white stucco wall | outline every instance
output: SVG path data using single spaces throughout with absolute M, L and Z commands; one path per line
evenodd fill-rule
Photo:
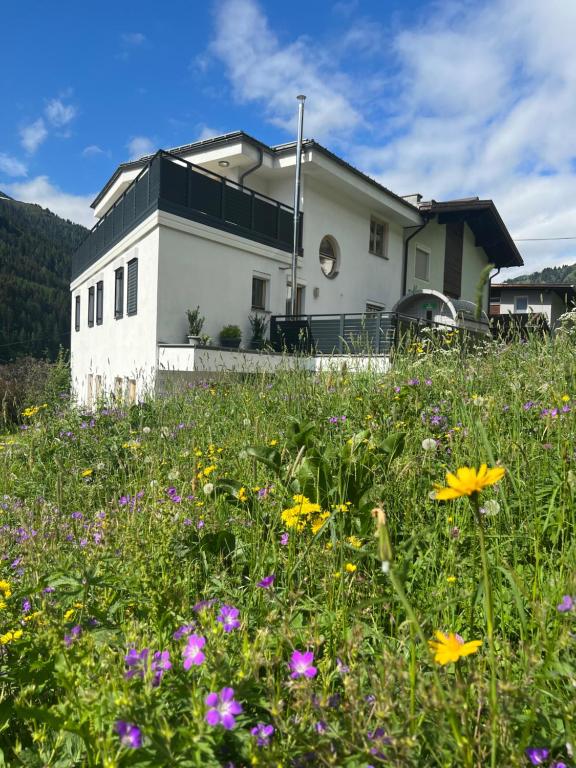
M 444 270 L 446 235 L 446 227 L 433 220 L 428 223 L 424 229 L 419 232 L 410 240 L 408 248 L 407 292 L 427 288 L 443 292 L 444 280 Z M 481 273 L 488 261 L 483 249 L 476 247 L 474 233 L 465 223 L 463 237 L 462 274 L 460 299 L 471 301 L 476 301 L 476 291 Z M 430 258 L 429 281 L 424 281 L 415 277 L 415 253 L 418 246 L 430 252 Z M 483 293 L 483 309 L 487 312 L 488 304 L 488 287 L 486 283 Z
M 402 268 L 403 231 L 400 225 L 392 220 L 383 206 L 364 207 L 341 191 L 329 187 L 312 178 L 306 178 L 303 192 L 304 208 L 304 229 L 303 236 L 304 256 L 301 262 L 298 277 L 306 286 L 304 312 L 311 314 L 364 312 L 366 303 L 380 304 L 389 310 L 399 297 Z M 319 258 L 320 243 L 325 235 L 329 235 L 336 241 L 339 252 L 338 275 L 334 278 L 327 278 L 321 270 Z M 388 238 L 387 259 L 369 253 L 370 222 L 371 214 L 388 224 Z
M 92 392 L 97 395 L 97 376 L 102 395 L 114 391 L 116 377 L 122 378 L 124 393 L 127 397 L 130 379 L 136 382 L 136 397 L 141 398 L 152 387 L 156 363 L 157 282 L 158 266 L 158 228 L 153 214 L 118 245 L 110 251 L 71 284 L 71 375 L 74 394 L 80 404 L 88 404 L 89 383 L 87 378 L 92 375 Z M 103 303 L 103 324 L 88 327 L 88 289 L 100 280 L 104 282 Z M 138 298 L 137 313 L 130 317 L 126 313 L 127 262 L 138 257 Z M 119 319 L 114 319 L 115 270 L 124 265 L 124 316 Z M 75 298 L 78 294 L 81 299 L 81 316 L 80 331 L 75 331 Z
M 185 310 L 199 306 L 205 322 L 202 333 L 209 335 L 216 344 L 223 325 L 234 324 L 242 329 L 242 344 L 247 346 L 252 335 L 248 317 L 252 312 L 252 277 L 257 276 L 268 280 L 268 310 L 277 315 L 285 312 L 286 275 L 290 264 L 290 255 L 276 249 L 224 232 L 185 220 L 171 214 L 161 213 L 157 337 L 160 343 L 183 343 L 189 328 Z

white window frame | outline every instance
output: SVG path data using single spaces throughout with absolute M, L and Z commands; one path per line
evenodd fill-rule
M 414 279 L 423 282 L 430 282 L 430 271 L 431 253 L 431 249 L 426 246 L 417 243 L 415 246 L 414 255 Z M 417 274 L 417 257 L 418 251 L 419 251 L 427 256 L 426 267 L 426 277 L 422 277 Z
M 520 314 L 529 313 L 530 310 L 529 305 L 529 297 L 526 295 L 514 296 L 514 308 L 515 314 Z M 518 300 L 526 300 L 526 309 L 518 309 Z
M 371 216 L 370 219 L 369 244 L 369 253 L 380 258 L 389 259 L 388 250 L 389 228 L 388 222 L 387 222 L 376 216 Z M 381 253 L 376 249 L 374 243 L 375 238 L 373 237 L 372 230 L 373 225 L 378 226 L 382 226 L 383 230 L 382 234 Z

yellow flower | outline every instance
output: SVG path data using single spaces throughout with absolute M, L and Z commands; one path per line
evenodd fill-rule
M 246 502 L 248 499 L 247 492 L 246 494 L 246 489 L 242 486 L 238 491 L 238 495 L 237 497 L 240 502 Z
M 279 440 L 274 439 L 272 440 L 271 440 L 269 444 L 270 446 L 274 446 L 277 445 L 278 441 Z
M 88 477 L 92 475 L 93 474 L 93 470 L 91 469 L 87 469 L 83 471 L 82 470 L 81 477 Z
M 434 655 L 434 661 L 441 665 L 445 665 L 449 663 L 458 661 L 462 657 L 475 653 L 482 644 L 482 641 L 477 640 L 466 642 L 458 635 L 452 632 L 448 634 L 436 630 L 435 635 L 437 641 L 431 640 L 428 641 L 430 650 Z
M 204 469 L 202 473 L 204 477 L 208 477 L 210 474 L 216 470 L 216 465 L 212 464 L 211 464 Z
M 570 396 L 566 394 L 564 394 L 561 398 L 562 401 L 565 402 L 569 402 L 570 400 Z
M 359 538 L 354 535 L 352 535 L 347 538 L 348 543 L 355 548 L 359 548 L 362 546 L 362 542 Z
M 12 593 L 10 584 L 6 581 L 4 580 L 0 580 L 0 590 L 3 594 L 5 598 L 6 598 L 10 597 Z
M 341 573 L 340 571 L 333 573 L 333 578 L 335 579 L 339 579 L 341 577 Z
M 314 518 L 310 522 L 311 529 L 313 534 L 315 534 L 321 529 L 325 522 L 330 516 L 329 512 L 322 512 Z
M 448 576 L 446 579 L 446 580 L 448 583 L 452 583 L 456 582 L 456 577 L 454 576 Z
M 505 468 L 497 467 L 488 469 L 486 464 L 482 464 L 478 471 L 474 468 L 462 467 L 457 470 L 456 475 L 449 472 L 446 475 L 446 482 L 448 487 L 443 487 L 437 483 L 435 486 L 435 500 L 447 500 L 457 498 L 463 496 L 470 496 L 481 491 L 487 486 L 497 483 L 505 474 Z
M 0 636 L 0 643 L 1 645 L 5 645 L 12 641 L 13 637 L 13 633 L 12 632 L 8 632 Z
M 66 611 L 64 615 L 64 619 L 65 621 L 69 619 L 74 613 L 74 609 L 70 609 Z
M 348 573 L 353 573 L 357 570 L 357 566 L 351 563 L 347 563 L 346 562 L 345 569 Z
M 14 640 L 22 638 L 23 632 L 20 628 L 12 633 L 13 634 L 13 638 Z

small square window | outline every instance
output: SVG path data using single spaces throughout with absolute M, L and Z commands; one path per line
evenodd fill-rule
M 266 310 L 267 291 L 267 282 L 266 278 L 254 277 L 252 279 L 252 299 L 251 303 L 252 309 L 256 309 L 264 311 Z
M 429 281 L 429 269 L 430 253 L 422 248 L 416 246 L 415 255 L 415 261 L 414 274 L 415 278 L 424 281 Z
M 387 248 L 388 224 L 371 217 L 370 225 L 369 253 L 382 257 L 387 258 Z
M 528 296 L 516 296 L 515 299 L 515 312 L 520 313 L 524 313 L 528 312 Z

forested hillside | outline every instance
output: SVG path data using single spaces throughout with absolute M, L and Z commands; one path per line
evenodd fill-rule
M 69 281 L 71 254 L 88 233 L 86 228 L 63 219 L 37 205 L 14 201 L 0 191 L 0 363 L 25 355 L 55 359 L 60 345 L 69 346 L 70 316 Z
M 503 281 L 508 284 L 523 283 L 557 283 L 576 284 L 576 263 L 570 265 L 566 265 L 554 267 L 547 267 L 542 270 Z

